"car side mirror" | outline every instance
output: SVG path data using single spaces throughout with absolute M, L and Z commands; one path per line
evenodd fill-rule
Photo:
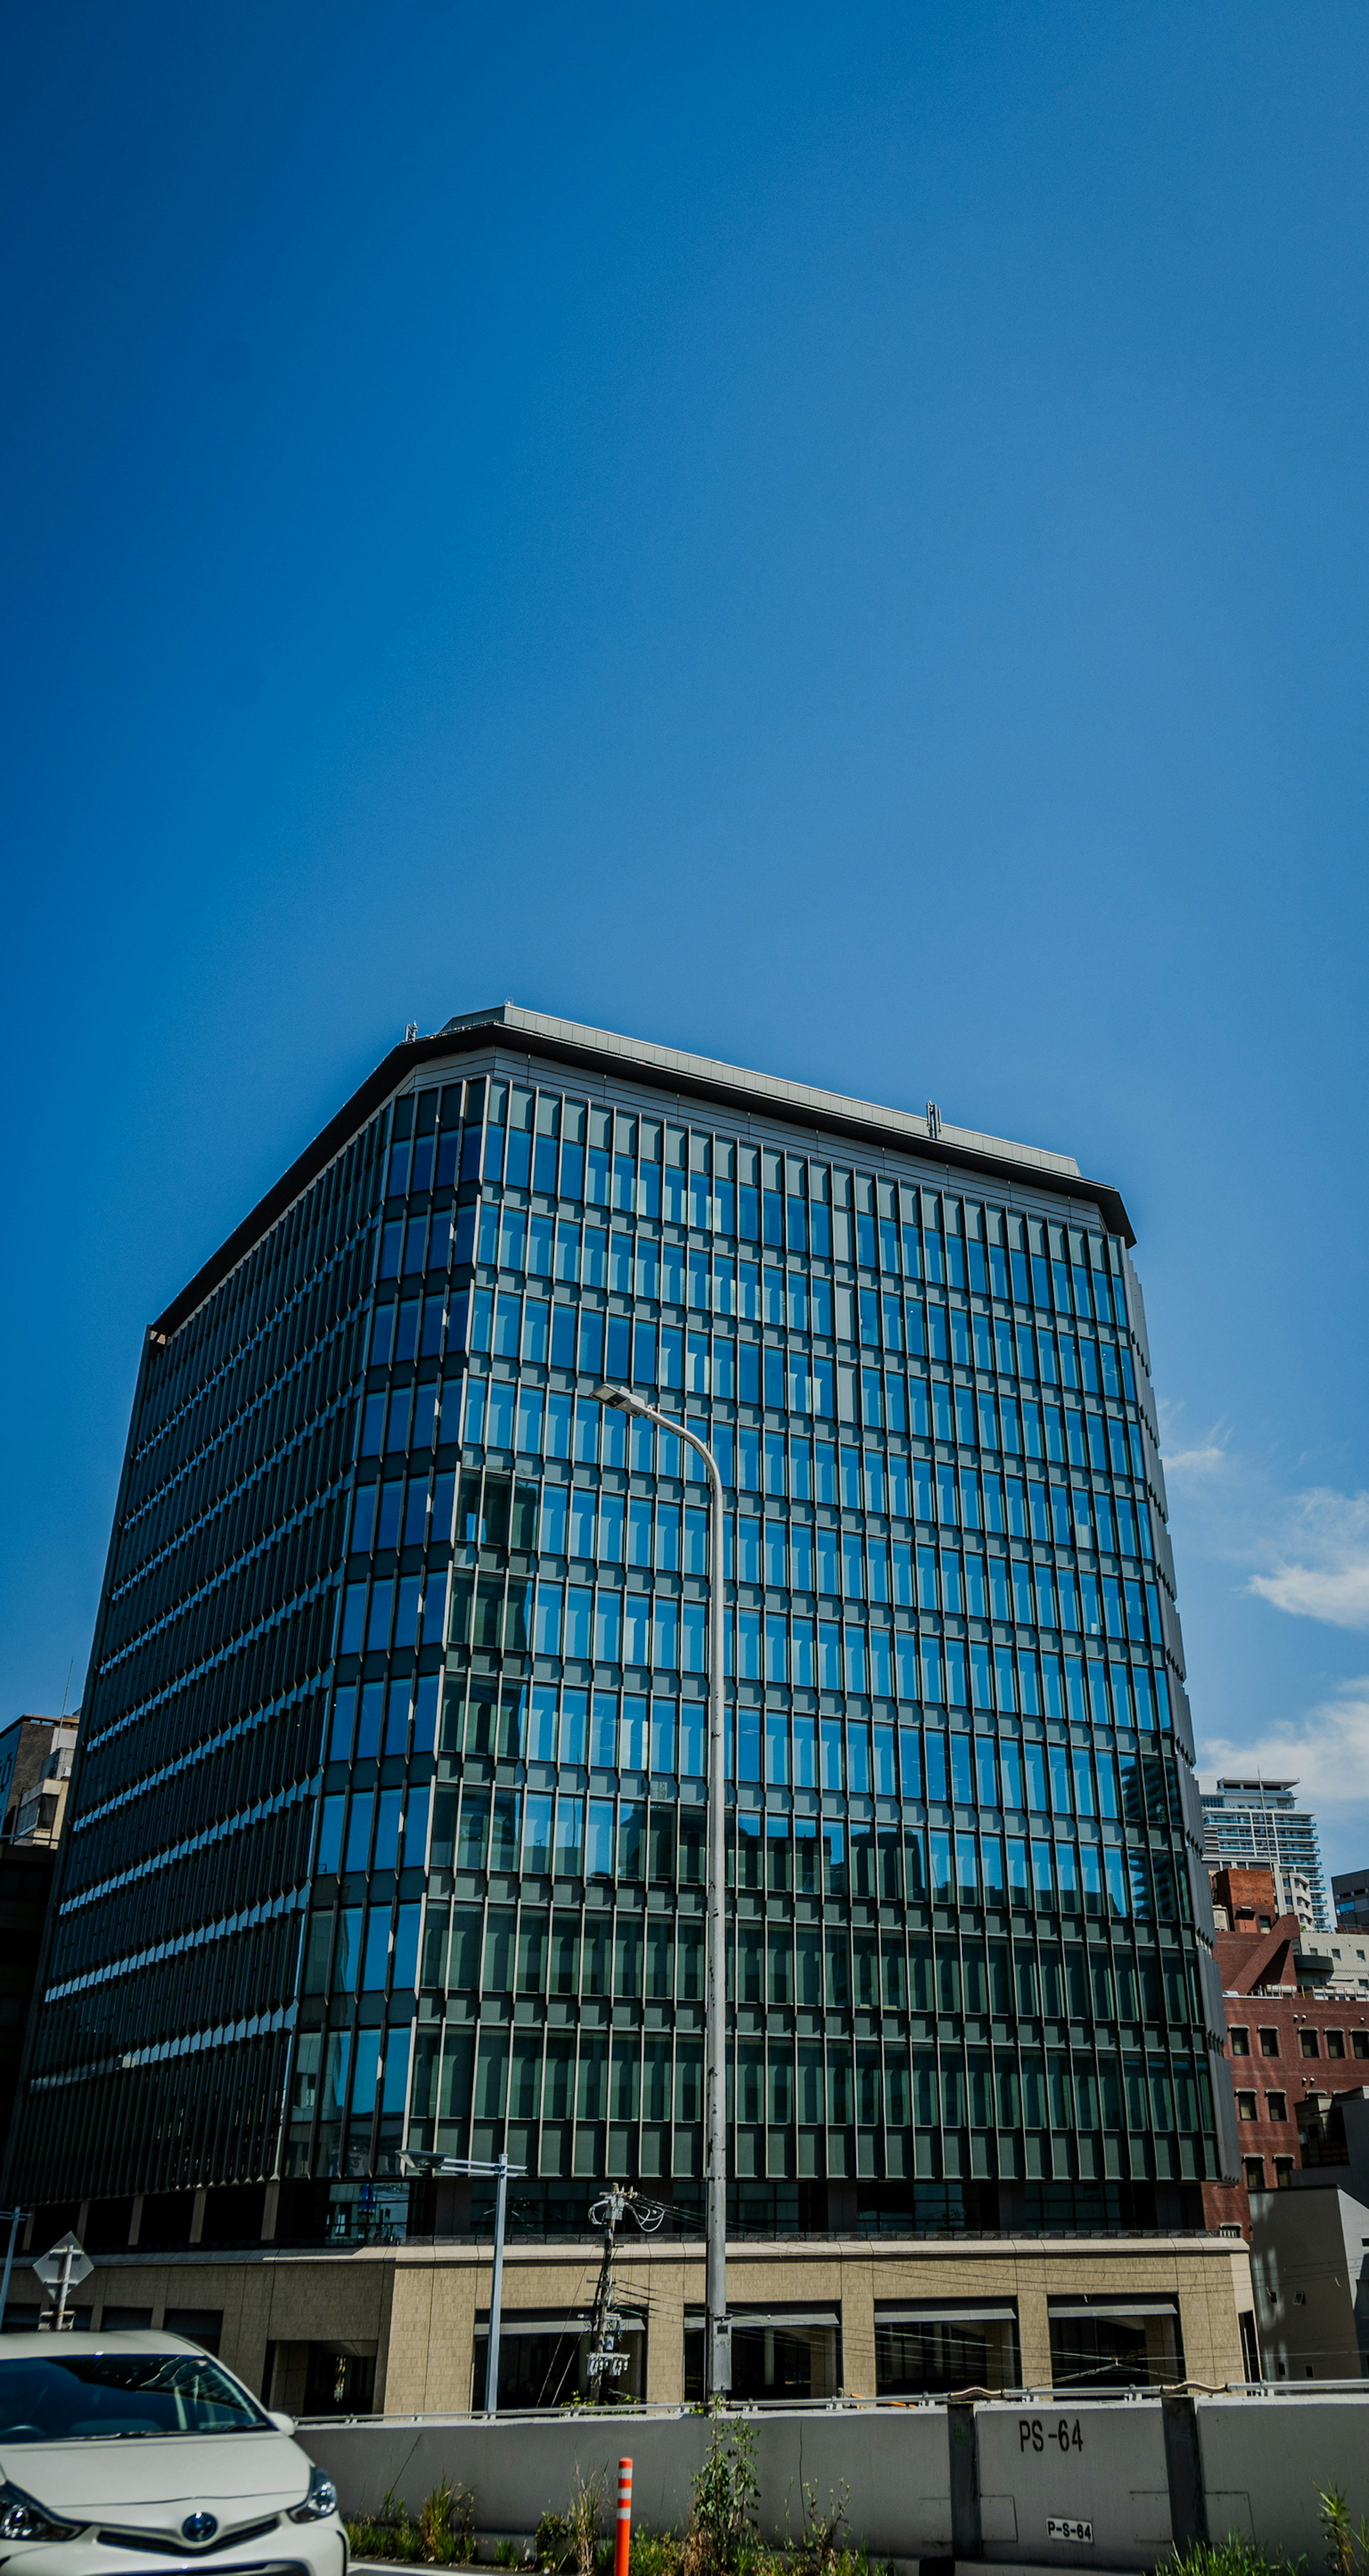
M 277 2410 L 268 2410 L 269 2419 L 274 2427 L 283 2434 L 293 2435 L 296 2429 L 296 2419 L 288 2413 Z

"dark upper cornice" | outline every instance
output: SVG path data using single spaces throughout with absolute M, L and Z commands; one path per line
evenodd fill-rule
M 381 1106 L 428 1063 L 445 1063 L 496 1044 L 597 1077 L 612 1077 L 724 1108 L 735 1118 L 756 1113 L 842 1139 L 851 1145 L 908 1151 L 951 1175 L 970 1175 L 1005 1186 L 1016 1183 L 1096 1207 L 1105 1229 L 1131 1245 L 1136 1239 L 1119 1191 L 1083 1177 L 1073 1158 L 901 1111 L 526 1010 L 507 1002 L 453 1019 L 432 1035 L 405 1041 L 392 1049 L 157 1319 L 152 1331 L 164 1338 L 175 1332 Z

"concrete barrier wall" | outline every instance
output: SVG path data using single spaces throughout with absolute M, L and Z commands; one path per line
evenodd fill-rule
M 1077 2405 L 987 2403 L 975 2406 L 983 2557 L 1008 2563 L 1094 2565 L 1115 2569 L 1149 2568 L 1171 2543 L 1172 2527 L 1161 2410 L 1158 2403 L 1094 2402 Z M 1092 2542 L 1063 2544 L 1050 2540 L 1049 2524 L 1060 2519 L 1091 2524 Z
M 1196 2409 L 1210 2524 L 1215 2537 L 1234 2529 L 1256 2537 L 1266 2550 L 1282 2549 L 1289 2557 L 1305 2553 L 1313 2570 L 1326 2566 L 1326 2546 L 1317 2518 L 1316 2491 L 1338 2486 L 1345 2495 L 1356 2523 L 1369 2513 L 1369 2392 L 1347 2391 L 1295 2397 L 1200 2397 Z
M 634 2460 L 634 2521 L 652 2529 L 683 2529 L 688 2519 L 692 2481 L 707 2451 L 711 2426 L 700 2415 L 633 2417 L 625 2410 L 611 2418 L 590 2414 L 493 2425 L 471 2418 L 343 2424 L 316 2421 L 300 2428 L 303 2445 L 336 2481 L 346 2514 L 374 2513 L 390 2491 L 414 2514 L 442 2475 L 473 2488 L 478 2528 L 496 2532 L 531 2532 L 544 2508 L 565 2509 L 575 2476 L 604 2473 L 606 2530 L 620 2455 Z M 950 2551 L 949 2459 L 944 2411 L 920 2410 L 775 2411 L 749 2418 L 759 2429 L 760 2527 L 774 2540 L 800 2535 L 805 2481 L 816 2488 L 820 2507 L 848 2484 L 852 2529 L 883 2554 L 918 2557 Z
M 1234 2531 L 1317 2567 L 1326 2561 L 1317 2490 L 1339 2486 L 1356 2518 L 1369 2514 L 1369 2390 L 1159 2399 L 985 2401 L 950 2405 L 757 2412 L 743 2418 L 757 2427 L 761 2532 L 775 2542 L 800 2533 L 806 2484 L 822 2508 L 846 2486 L 851 2536 L 885 2558 L 1125 2571 L 1151 2569 L 1175 2544 Z M 623 2412 L 491 2422 L 471 2417 L 312 2422 L 300 2428 L 305 2447 L 335 2479 L 347 2514 L 376 2513 L 390 2492 L 415 2515 L 441 2477 L 472 2487 L 480 2530 L 529 2534 L 545 2508 L 564 2510 L 576 2475 L 604 2474 L 606 2530 L 619 2456 L 634 2458 L 634 2520 L 653 2529 L 683 2529 L 711 2427 L 698 2414 L 644 2416 Z

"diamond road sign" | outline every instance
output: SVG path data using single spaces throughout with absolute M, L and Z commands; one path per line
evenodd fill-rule
M 93 2263 L 74 2234 L 68 2233 L 51 2248 L 47 2254 L 34 2261 L 32 2268 L 46 2287 L 53 2289 L 59 2288 L 65 2272 L 68 2286 L 73 2288 L 84 2281 L 93 2270 Z M 70 2254 L 70 2270 L 65 2269 Z

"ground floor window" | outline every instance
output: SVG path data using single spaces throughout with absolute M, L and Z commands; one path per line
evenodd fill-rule
M 996 2391 L 1021 2385 L 1017 2314 L 1014 2303 L 923 2303 L 896 2307 L 876 2305 L 876 2393 L 880 2396 L 944 2395 L 974 2388 Z
M 626 2371 L 601 2385 L 587 2365 L 594 2344 L 590 2311 L 512 2312 L 504 2311 L 500 2329 L 499 2408 L 504 2411 L 551 2409 L 609 2395 L 619 2403 L 640 2401 L 645 2395 L 645 2319 L 626 2312 L 620 2344 L 628 2363 Z M 484 2409 L 488 2348 L 488 2321 L 478 2321 L 474 2346 L 472 2407 Z
M 732 2394 L 737 2400 L 775 2404 L 832 2397 L 839 2392 L 841 2367 L 840 2317 L 837 2309 L 732 2307 L 730 2311 L 732 2327 Z M 687 2308 L 685 2322 L 685 2401 L 701 2403 L 704 2393 L 704 2311 Z
M 364 2415 L 374 2411 L 376 2344 L 338 2341 L 276 2341 L 267 2346 L 262 2398 L 267 2405 L 301 2416 Z
M 1056 2387 L 1157 2387 L 1183 2379 L 1184 2367 L 1177 2299 L 1120 2300 L 1103 2298 L 1051 2301 L 1049 2314 L 1053 2382 Z

